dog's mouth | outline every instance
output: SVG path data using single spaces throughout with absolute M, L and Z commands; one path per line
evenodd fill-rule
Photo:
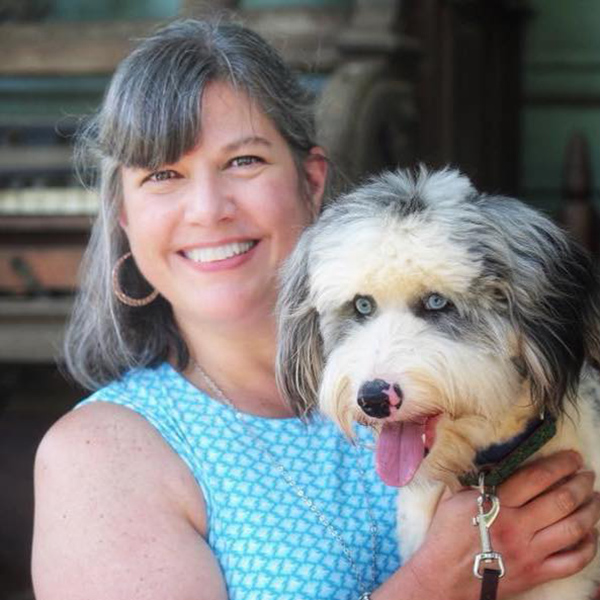
M 418 420 L 389 422 L 384 424 L 377 441 L 376 456 L 376 471 L 387 486 L 400 487 L 410 483 L 424 459 L 431 449 L 435 440 L 435 429 L 442 414 L 436 414 Z

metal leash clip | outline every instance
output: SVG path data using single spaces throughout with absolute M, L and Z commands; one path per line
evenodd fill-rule
M 478 578 L 483 580 L 483 571 L 490 568 L 498 571 L 498 578 L 504 577 L 505 570 L 501 554 L 493 551 L 489 530 L 499 513 L 500 509 L 500 503 L 498 497 L 492 492 L 486 491 L 485 482 L 485 476 L 482 472 L 479 477 L 479 486 L 480 494 L 477 500 L 479 514 L 473 518 L 473 525 L 478 526 L 481 542 L 482 552 L 475 556 L 473 571 L 474 575 Z M 486 511 L 485 506 L 489 504 L 490 508 Z

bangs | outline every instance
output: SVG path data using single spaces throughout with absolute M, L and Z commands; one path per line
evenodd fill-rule
M 200 134 L 202 94 L 206 83 L 211 80 L 212 75 L 194 53 L 181 48 L 175 53 L 165 48 L 150 64 L 147 60 L 139 60 L 140 65 L 135 65 L 137 57 L 135 53 L 129 57 L 131 63 L 117 73 L 106 100 L 104 114 L 100 119 L 104 126 L 99 133 L 98 141 L 101 152 L 127 167 L 155 169 L 163 165 L 175 163 L 196 145 Z
M 107 159 L 110 164 L 152 170 L 175 163 L 196 146 L 200 138 L 202 102 L 203 93 L 209 83 L 219 81 L 228 83 L 251 99 L 272 121 L 295 153 L 305 154 L 314 144 L 314 125 L 308 92 L 302 88 L 276 52 L 255 33 L 235 25 L 217 25 L 190 20 L 175 23 L 143 41 L 117 68 L 101 109 L 80 137 L 80 163 L 97 166 Z
M 182 156 L 193 149 L 199 137 L 201 120 L 200 116 L 201 104 L 197 94 L 192 95 L 186 100 L 179 94 L 167 94 L 160 100 L 171 107 L 168 111 L 158 105 L 153 98 L 140 94 L 140 98 L 130 109 L 127 120 L 123 120 L 115 130 L 115 136 L 109 152 L 119 163 L 127 167 L 154 169 L 177 162 Z

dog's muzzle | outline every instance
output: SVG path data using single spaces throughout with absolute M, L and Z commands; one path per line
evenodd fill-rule
M 362 384 L 359 390 L 357 400 L 359 405 L 365 414 L 371 417 L 382 419 L 390 416 L 393 407 L 395 409 L 399 408 L 402 401 L 402 392 L 400 388 L 397 384 L 391 384 L 384 380 L 380 379 L 376 379 Z

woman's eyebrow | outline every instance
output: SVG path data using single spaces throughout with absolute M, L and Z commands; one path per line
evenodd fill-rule
M 264 137 L 258 136 L 248 136 L 232 142 L 226 145 L 223 149 L 227 152 L 233 152 L 244 146 L 251 145 L 261 145 L 271 147 L 272 143 Z

